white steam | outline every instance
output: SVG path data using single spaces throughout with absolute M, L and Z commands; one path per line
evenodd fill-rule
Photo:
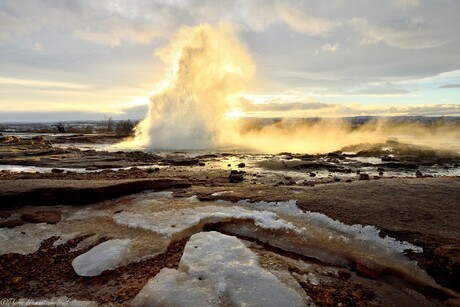
M 205 25 L 183 28 L 167 47 L 157 53 L 163 60 L 172 62 L 173 70 L 170 85 L 162 92 L 152 97 L 147 117 L 138 125 L 135 141 L 137 145 L 159 149 L 187 149 L 208 148 L 222 145 L 233 133 L 232 121 L 227 120 L 226 114 L 235 111 L 235 107 L 238 103 L 238 95 L 244 87 L 245 81 L 253 75 L 254 67 L 249 56 L 236 37 L 232 27 L 225 23 L 215 27 Z

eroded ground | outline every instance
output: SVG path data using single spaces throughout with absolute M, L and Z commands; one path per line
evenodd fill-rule
M 334 306 L 397 306 L 413 304 L 426 306 L 458 303 L 460 232 L 458 157 L 450 152 L 437 153 L 425 148 L 413 148 L 400 144 L 362 145 L 353 152 L 337 152 L 319 156 L 289 154 L 271 155 L 245 154 L 234 152 L 156 153 L 86 150 L 65 146 L 61 144 L 101 143 L 87 136 L 74 136 L 57 140 L 30 136 L 23 139 L 5 138 L 0 145 L 1 164 L 0 179 L 1 226 L 0 293 L 1 298 L 51 298 L 65 296 L 76 300 L 125 305 L 143 300 L 132 301 L 153 277 L 158 275 L 161 283 L 185 274 L 184 268 L 199 264 L 186 262 L 193 254 L 184 257 L 184 248 L 194 234 L 204 231 L 215 231 L 238 238 L 257 258 L 262 275 L 269 280 L 272 275 L 305 305 Z M 232 274 L 219 273 L 227 278 L 222 291 L 200 279 L 200 287 L 214 305 L 237 304 L 231 297 L 244 297 L 232 285 Z M 103 267 L 76 269 L 72 261 L 102 245 L 104 264 L 112 257 L 112 267 Z M 111 254 L 103 247 L 113 242 L 116 252 Z M 96 276 L 79 276 L 88 271 L 95 270 Z M 201 275 L 212 281 L 214 276 L 202 271 Z M 191 273 L 187 280 L 193 284 L 197 277 Z M 161 292 L 157 289 L 150 289 L 153 296 Z M 173 270 L 157 275 L 165 267 Z M 221 268 L 222 272 L 234 272 L 227 268 Z M 173 193 L 154 193 L 167 190 Z

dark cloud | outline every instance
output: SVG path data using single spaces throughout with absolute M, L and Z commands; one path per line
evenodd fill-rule
M 334 107 L 337 105 L 318 102 L 276 102 L 270 101 L 263 103 L 255 104 L 247 100 L 243 99 L 242 104 L 244 111 L 249 112 L 264 112 L 268 111 L 272 112 L 295 111 L 317 110 Z
M 447 85 L 443 85 L 438 88 L 445 88 L 443 89 L 450 88 L 460 88 L 460 84 L 445 84 Z

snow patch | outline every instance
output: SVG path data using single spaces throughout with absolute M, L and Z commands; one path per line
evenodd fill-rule
M 122 265 L 128 254 L 131 243 L 131 240 L 127 239 L 115 239 L 106 241 L 96 246 L 87 252 L 76 257 L 72 262 L 73 270 L 80 276 L 96 276 L 109 269 L 114 269 Z
M 202 232 L 192 236 L 186 245 L 179 266 L 178 270 L 164 269 L 143 288 L 132 302 L 134 306 L 150 306 L 158 304 L 173 306 L 214 306 L 218 305 L 245 306 L 304 306 L 305 302 L 297 292 L 279 281 L 273 274 L 260 267 L 258 259 L 239 239 L 216 232 Z

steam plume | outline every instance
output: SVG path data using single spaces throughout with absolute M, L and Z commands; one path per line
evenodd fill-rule
M 168 46 L 157 53 L 163 60 L 172 62 L 173 70 L 169 86 L 162 92 L 152 97 L 148 114 L 138 127 L 135 142 L 139 145 L 159 149 L 187 149 L 208 148 L 222 145 L 235 132 L 231 121 L 226 118 L 225 114 L 232 111 L 238 103 L 238 95 L 243 90 L 245 81 L 252 76 L 254 69 L 251 59 L 236 37 L 231 25 L 224 23 L 215 28 L 207 24 L 192 28 L 188 27 L 181 30 Z

